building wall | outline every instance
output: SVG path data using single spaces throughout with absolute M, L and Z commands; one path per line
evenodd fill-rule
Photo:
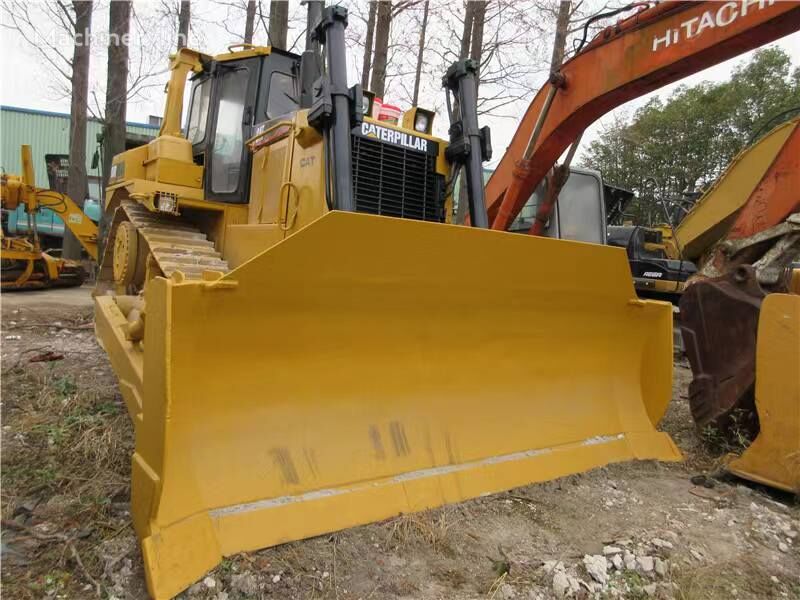
M 69 115 L 0 105 L 0 166 L 8 173 L 21 174 L 20 149 L 21 144 L 31 144 L 37 186 L 48 188 L 49 186 L 44 156 L 47 154 L 69 154 L 69 131 L 70 119 Z M 93 155 L 98 148 L 97 135 L 101 133 L 102 123 L 91 119 L 87 125 L 87 148 L 86 167 L 89 178 L 89 195 L 96 200 L 100 197 L 100 168 L 91 169 Z M 138 123 L 127 123 L 127 133 L 140 136 L 155 137 L 158 133 L 158 126 Z

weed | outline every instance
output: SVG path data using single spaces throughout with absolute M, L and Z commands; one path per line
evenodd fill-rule
M 65 375 L 57 378 L 53 380 L 52 385 L 53 388 L 59 395 L 63 399 L 67 398 L 73 395 L 77 392 L 77 386 L 72 377 Z
M 710 423 L 701 431 L 701 437 L 709 449 L 722 454 L 727 453 L 734 453 L 739 454 L 750 445 L 754 437 L 754 428 L 757 433 L 757 425 L 753 425 L 753 417 L 749 410 L 737 409 L 728 414 L 721 427 Z

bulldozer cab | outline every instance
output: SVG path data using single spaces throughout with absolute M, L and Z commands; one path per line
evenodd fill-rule
M 188 112 L 184 134 L 191 143 L 194 163 L 204 167 L 204 187 L 207 199 L 231 203 L 247 203 L 249 194 L 251 157 L 245 143 L 252 135 L 256 126 L 281 116 L 293 113 L 299 108 L 299 92 L 298 77 L 300 57 L 291 53 L 269 48 L 252 48 L 243 52 L 231 53 L 232 59 L 216 57 L 203 65 L 203 70 L 192 78 Z

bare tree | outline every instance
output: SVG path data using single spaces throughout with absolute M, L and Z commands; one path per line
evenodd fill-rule
M 253 44 L 253 39 L 256 11 L 256 0 L 247 0 L 246 13 L 244 40 L 244 44 Z
M 362 88 L 367 89 L 369 85 L 369 79 L 371 67 L 374 33 L 375 29 L 376 15 L 378 2 L 372 0 L 369 4 L 369 10 L 367 22 L 367 27 L 365 39 L 365 44 L 363 56 L 363 61 L 361 77 L 361 82 Z
M 385 91 L 386 71 L 387 67 L 389 40 L 392 17 L 392 3 L 387 0 L 382 0 L 378 2 L 375 31 L 375 41 L 372 70 L 371 89 L 378 97 L 383 98 Z
M 414 88 L 412 100 L 412 106 L 417 106 L 419 95 L 423 61 L 425 46 L 427 25 L 429 10 L 429 1 L 425 0 L 423 8 L 423 14 L 418 47 L 417 60 L 414 83 Z
M 181 0 L 178 16 L 178 27 L 177 46 L 178 50 L 187 46 L 188 40 L 191 17 L 191 8 L 189 0 Z
M 75 34 L 72 60 L 70 126 L 69 175 L 67 186 L 67 194 L 82 208 L 88 193 L 88 185 L 86 167 L 86 144 L 88 101 L 90 56 L 91 26 L 93 1 L 73 1 L 71 10 L 61 3 L 64 15 L 73 25 Z M 63 255 L 67 258 L 76 259 L 80 258 L 81 252 L 80 242 L 66 228 L 63 243 Z
M 270 45 L 282 49 L 287 49 L 288 24 L 289 14 L 289 3 L 285 0 L 272 0 L 270 4 L 269 25 L 269 35 Z
M 117 0 L 109 4 L 109 33 L 106 94 L 103 139 L 103 178 L 102 185 L 103 189 L 107 186 L 112 159 L 125 149 L 127 99 L 128 91 L 129 49 L 128 41 L 131 21 L 132 4 L 130 0 Z
M 470 42 L 470 58 L 476 61 L 480 62 L 483 49 L 483 36 L 486 12 L 487 1 L 481 0 L 476 0 L 470 3 L 473 5 L 472 24 L 472 32 Z
M 556 71 L 560 68 L 564 58 L 566 46 L 566 42 L 572 15 L 572 2 L 569 0 L 562 0 L 559 4 L 559 10 L 557 18 L 555 35 L 551 60 L 551 71 Z
M 472 28 L 474 9 L 474 3 L 468 0 L 464 2 L 465 8 L 462 35 L 461 33 L 461 38 L 459 58 L 465 58 L 468 56 L 470 49 L 470 43 L 472 35 Z

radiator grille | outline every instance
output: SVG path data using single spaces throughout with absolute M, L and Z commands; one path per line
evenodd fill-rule
M 353 170 L 353 190 L 357 211 L 386 216 L 441 222 L 445 221 L 444 196 L 444 177 L 435 172 L 436 156 L 422 152 L 383 142 L 366 136 L 352 135 Z

